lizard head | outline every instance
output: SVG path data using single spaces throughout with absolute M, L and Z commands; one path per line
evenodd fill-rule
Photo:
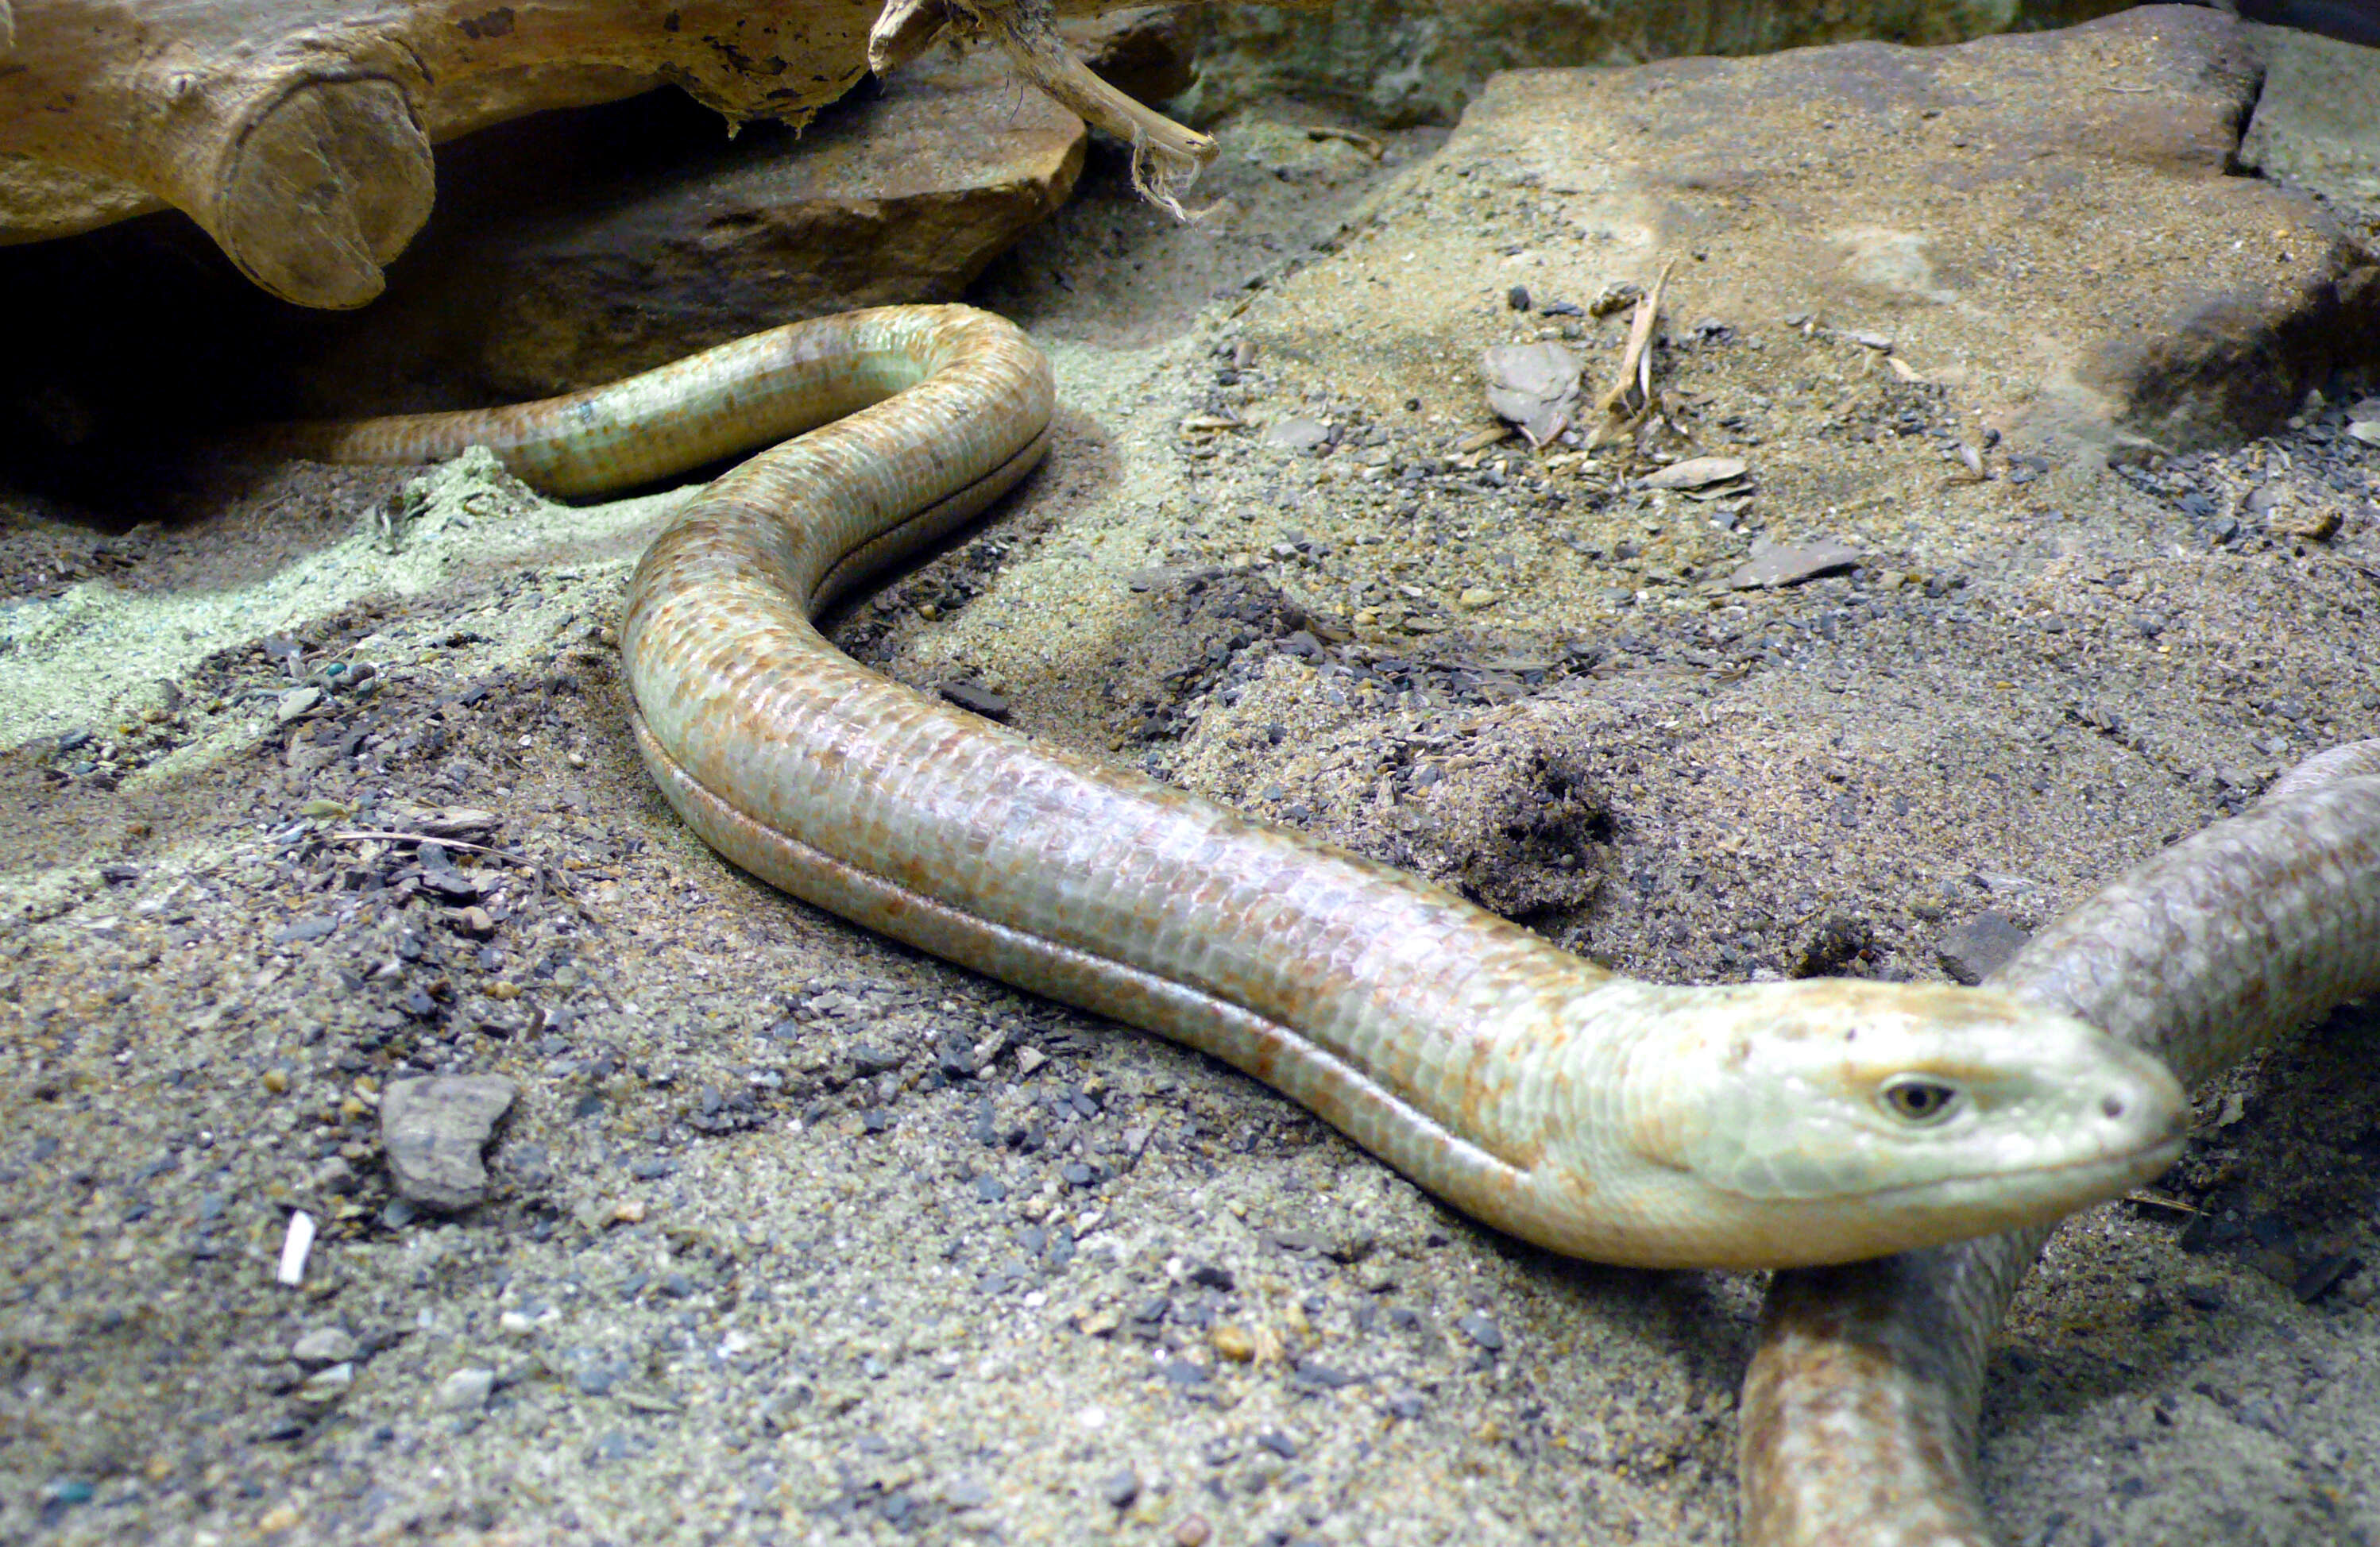
M 1994 992 L 1938 985 L 1815 980 L 1686 989 L 1646 988 L 1665 1012 L 1646 1021 L 1658 1027 L 1627 1053 L 1621 1126 L 1642 1167 L 1642 1206 L 1671 1218 L 1652 1233 L 1677 1241 L 1660 1263 L 1779 1267 L 1848 1261 L 2050 1222 L 2151 1179 L 2179 1157 L 2190 1108 L 2185 1094 L 2160 1062 L 2080 1021 Z

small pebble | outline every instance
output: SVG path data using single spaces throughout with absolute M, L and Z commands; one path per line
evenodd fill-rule
M 1008 722 L 1012 713 L 1010 700 L 978 683 L 965 680 L 952 680 L 939 685 L 937 692 L 944 700 L 970 712 L 997 722 Z
M 1504 1346 L 1504 1339 L 1498 1325 L 1484 1313 L 1475 1311 L 1457 1318 L 1455 1325 L 1479 1348 L 1489 1352 L 1500 1351 Z
M 1949 931 L 1937 948 L 1937 959 L 1954 981 L 1971 987 L 1978 985 L 2027 944 L 2031 935 L 1998 911 L 1985 911 Z
M 1310 451 L 1323 445 L 1329 437 L 1329 428 L 1318 421 L 1303 418 L 1293 418 L 1274 423 L 1263 431 L 1261 438 L 1268 444 L 1293 450 Z
M 296 1398 L 300 1402 L 318 1405 L 330 1403 L 341 1396 L 352 1386 L 355 1376 L 355 1366 L 351 1361 L 343 1361 L 324 1369 L 309 1377 L 296 1391 Z
M 295 921 L 274 931 L 272 939 L 276 946 L 304 943 L 327 937 L 335 931 L 335 921 L 326 915 L 311 915 Z
M 290 1357 L 300 1362 L 318 1365 L 338 1364 L 352 1360 L 358 1351 L 358 1343 L 352 1335 L 341 1327 L 330 1326 L 311 1330 L 296 1340 L 290 1350 Z
M 95 1495 L 95 1484 L 85 1479 L 71 1477 L 51 1479 L 42 1489 L 42 1496 L 46 1505 L 64 1507 L 89 1503 Z
M 441 1410 L 464 1412 L 476 1411 L 484 1407 L 493 1388 L 494 1372 L 482 1368 L 466 1368 L 453 1372 L 441 1382 L 436 1397 L 437 1406 Z
M 485 1197 L 489 1182 L 480 1156 L 496 1123 L 515 1100 L 516 1087 L 508 1080 L 489 1076 L 443 1076 L 395 1082 L 383 1093 L 381 1104 L 381 1131 L 391 1178 L 402 1198 L 427 1207 L 449 1212 L 472 1207 Z

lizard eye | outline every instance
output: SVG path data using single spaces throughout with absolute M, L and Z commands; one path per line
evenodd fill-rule
M 1930 1125 L 1944 1120 L 1959 1105 L 1962 1092 L 1955 1085 L 1918 1076 L 1900 1076 L 1887 1082 L 1879 1091 L 1879 1101 L 1889 1114 L 1913 1125 Z

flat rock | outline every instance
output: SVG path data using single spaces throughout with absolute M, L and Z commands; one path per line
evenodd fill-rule
M 1598 66 L 1689 54 L 1749 54 L 1880 36 L 1932 45 L 2006 30 L 2022 10 L 2034 22 L 2059 20 L 2076 8 L 2071 3 L 2018 4 L 2016 0 L 1839 0 L 1821 6 L 1766 0 L 1708 0 L 1687 6 L 1670 0 L 1500 0 L 1496 5 L 1413 5 L 1410 0 L 1336 0 L 1312 8 L 1241 6 L 1217 6 L 1211 21 L 1198 103 L 1203 115 L 1286 90 L 1355 103 L 1376 121 L 1394 125 L 1451 122 L 1492 73 L 1517 66 L 1552 63 Z
M 1696 489 L 1727 483 L 1743 477 L 1749 465 L 1742 458 L 1712 456 L 1691 458 L 1662 468 L 1645 477 L 1642 482 L 1646 489 Z
M 1279 421 L 1267 427 L 1262 433 L 1261 439 L 1268 444 L 1300 451 L 1311 451 L 1324 444 L 1328 439 L 1328 428 L 1318 420 L 1297 417 Z
M 1948 931 L 1936 949 L 1938 962 L 1956 982 L 1971 986 L 1979 985 L 2018 953 L 2031 939 L 2031 935 L 2000 912 L 1985 911 Z
M 1863 556 L 1859 549 L 1832 538 L 1800 543 L 1783 543 L 1764 537 L 1754 539 L 1745 561 L 1730 574 L 1728 583 L 1732 588 L 1744 589 L 1789 585 L 1859 563 Z
M 2259 27 L 2249 29 L 2265 61 L 2264 85 L 2239 154 L 2242 165 L 2313 194 L 2368 235 L 2380 234 L 2380 13 L 2373 13 L 2374 39 L 2366 45 L 2298 30 Z
M 441 213 L 366 324 L 349 324 L 327 369 L 370 392 L 376 381 L 446 376 L 504 397 L 545 395 L 615 379 L 772 325 L 867 306 L 953 300 L 1018 235 L 1066 200 L 1081 166 L 1087 134 L 1079 119 L 1018 81 L 988 52 L 958 61 L 930 56 L 822 113 L 802 135 L 758 125 L 731 141 L 693 104 L 656 98 L 506 126 L 501 145 L 465 142 L 442 158 Z
M 382 1094 L 380 1109 L 382 1139 L 391 1177 L 400 1196 L 424 1207 L 449 1212 L 470 1208 L 484 1199 L 489 1182 L 480 1157 L 493 1128 L 515 1099 L 517 1088 L 510 1080 L 483 1076 L 437 1076 L 392 1083 Z
M 1673 329 L 1699 316 L 1725 316 L 1753 334 L 1798 323 L 1844 338 L 1889 337 L 1893 369 L 1946 390 L 2018 443 L 2082 450 L 2219 443 L 2263 429 L 2285 416 L 2380 311 L 2380 271 L 2310 199 L 2229 171 L 2261 74 L 2242 26 L 2208 8 L 2151 6 L 2062 31 L 2003 35 L 1933 51 L 1864 42 L 1755 59 L 1685 58 L 1624 70 L 1518 69 L 1492 79 L 1430 168 L 1379 204 L 1375 230 L 1395 250 L 1405 304 L 1451 317 L 1492 311 L 1516 281 L 1589 295 L 1608 280 L 1648 284 L 1669 260 L 1680 262 L 1666 310 Z M 1317 284 L 1305 325 L 1361 357 L 1369 321 Z M 1469 223 L 1426 220 L 1423 207 L 1445 199 L 1480 215 Z

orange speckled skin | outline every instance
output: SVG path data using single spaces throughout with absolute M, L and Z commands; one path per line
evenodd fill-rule
M 969 519 L 1029 472 L 1043 453 L 1054 392 L 1047 361 L 1013 325 L 965 308 L 894 308 L 779 328 L 605 388 L 516 408 L 282 430 L 280 448 L 349 460 L 420 461 L 484 441 L 530 482 L 570 493 L 649 481 L 744 445 L 799 434 L 723 475 L 681 510 L 637 568 L 621 633 L 642 755 L 676 809 L 715 849 L 759 876 L 845 917 L 1012 982 L 1183 1040 L 1266 1080 L 1458 1208 L 1553 1250 L 1639 1265 L 1768 1266 L 1843 1260 L 2042 1218 L 2120 1189 L 2171 1143 L 2180 1094 L 2146 1060 L 2107 1062 L 2095 1032 L 1973 991 L 1843 981 L 1673 989 L 1620 979 L 1512 925 L 1410 876 L 1065 750 L 1046 747 L 871 673 L 832 648 L 808 620 L 842 586 Z M 1965 1148 L 1899 1131 L 1878 1112 L 1877 1082 L 1912 1068 L 2002 1077 L 2027 1095 Z M 1817 1138 L 1797 1134 L 1798 1102 L 1809 1103 Z
M 640 713 L 639 742 L 665 792 L 706 840 L 770 881 L 856 921 L 1017 984 L 1193 1043 L 1284 1091 L 1462 1207 L 1499 1220 L 1525 1219 L 1548 1105 L 1524 1087 L 1547 1061 L 1513 1024 L 1520 982 L 1558 1001 L 1595 989 L 1609 975 L 1508 923 L 1398 873 L 1111 767 L 1043 746 L 865 671 L 832 648 L 807 621 L 814 606 L 874 556 L 919 546 L 986 506 L 1038 460 L 1052 393 L 1046 363 L 1018 332 L 991 318 L 955 311 L 947 324 L 869 337 L 870 313 L 845 320 L 861 352 L 913 358 L 917 384 L 728 473 L 660 538 L 638 569 L 621 636 Z M 904 519 L 923 489 L 938 494 L 923 514 Z

